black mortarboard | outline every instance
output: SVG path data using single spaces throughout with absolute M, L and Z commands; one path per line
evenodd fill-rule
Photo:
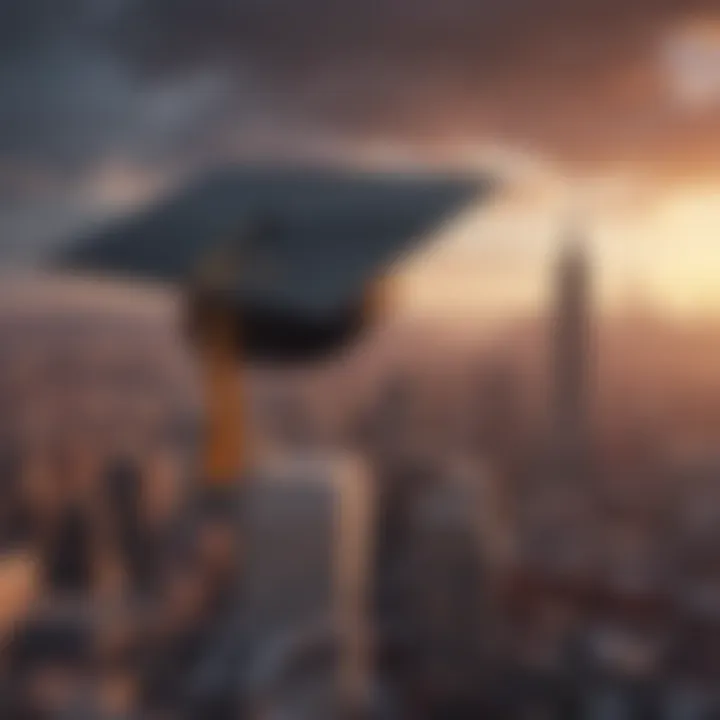
M 487 193 L 490 185 L 486 178 L 468 175 L 366 173 L 314 168 L 266 166 L 233 168 L 215 173 L 174 196 L 83 241 L 63 247 L 55 263 L 65 268 L 128 278 L 148 279 L 192 286 L 201 269 L 221 293 L 223 303 L 238 315 L 243 337 L 243 354 L 249 359 L 281 360 L 323 352 L 336 346 L 364 324 L 366 294 L 376 278 L 442 222 Z

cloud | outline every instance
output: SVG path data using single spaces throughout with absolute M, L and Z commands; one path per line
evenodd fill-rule
M 264 98 L 289 117 L 361 136 L 376 133 L 414 139 L 416 143 L 443 144 L 454 137 L 475 138 L 492 137 L 531 145 L 569 161 L 596 163 L 611 160 L 649 160 L 666 150 L 671 157 L 684 149 L 696 157 L 697 131 L 706 140 L 717 141 L 713 117 L 681 124 L 673 112 L 659 55 L 663 35 L 689 17 L 713 16 L 713 0 L 543 0 L 388 0 L 380 6 L 358 0 L 289 0 L 229 2 L 225 1 L 156 0 L 128 5 L 118 38 L 139 72 L 168 77 L 201 65 L 224 68 L 240 77 L 252 77 L 264 90 Z
M 229 158 L 247 155 L 345 152 L 401 144 L 430 159 L 464 155 L 466 149 L 496 142 L 587 169 L 623 164 L 698 170 L 720 154 L 718 112 L 691 116 L 676 112 L 665 88 L 657 55 L 663 36 L 690 17 L 711 17 L 716 0 L 387 0 L 380 4 L 355 0 L 0 0 L 0 245 L 37 242 L 38 232 L 32 209 L 42 207 L 49 236 L 55 217 L 81 215 L 99 199 L 92 191 L 94 177 L 106 178 L 108 167 L 125 167 L 130 175 L 176 178 Z M 33 222 L 9 220 L 25 213 Z
M 399 137 L 429 145 L 446 143 L 453 138 L 492 138 L 529 145 L 570 160 L 622 159 L 657 150 L 660 141 L 690 141 L 664 102 L 657 53 L 661 33 L 684 18 L 711 13 L 712 0 L 411 0 L 387 0 L 380 6 L 360 0 L 75 0 L 27 0 L 23 3 L 0 2 L 0 87 L 4 100 L 0 114 L 0 157 L 29 158 L 76 172 L 99 156 L 115 153 L 146 163 L 171 160 L 192 150 L 221 155 L 224 140 L 235 147 L 244 130 L 251 137 L 262 125 L 276 123 L 278 135 L 296 126 L 361 138 L 372 136 Z

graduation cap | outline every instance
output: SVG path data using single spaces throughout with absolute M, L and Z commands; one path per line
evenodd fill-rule
M 376 279 L 445 220 L 488 192 L 488 178 L 466 175 L 415 174 L 352 172 L 325 168 L 256 166 L 231 168 L 213 174 L 143 212 L 62 249 L 54 259 L 56 266 L 120 278 L 149 279 L 188 287 L 200 307 L 220 306 L 236 317 L 242 332 L 242 355 L 246 360 L 289 361 L 322 355 L 341 345 L 366 324 L 369 295 Z
M 313 167 L 241 166 L 218 172 L 135 216 L 62 249 L 52 262 L 57 267 L 120 278 L 153 280 L 178 285 L 187 292 L 189 327 L 206 371 L 210 424 L 205 475 L 227 481 L 242 456 L 242 409 L 231 384 L 237 380 L 236 361 L 295 362 L 323 357 L 347 343 L 377 316 L 378 282 L 394 264 L 445 221 L 487 194 L 491 185 L 486 177 L 419 173 L 371 173 Z

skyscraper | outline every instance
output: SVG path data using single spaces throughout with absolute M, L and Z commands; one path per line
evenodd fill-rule
M 589 438 L 590 307 L 590 277 L 588 263 L 582 240 L 576 235 L 572 235 L 561 251 L 556 278 L 556 294 L 553 321 L 552 373 L 552 427 L 554 450 L 557 454 L 557 460 L 565 466 L 574 466 L 585 461 Z
M 542 493 L 533 495 L 533 503 L 525 508 L 526 526 L 525 551 L 533 561 L 555 572 L 574 574 L 592 572 L 595 565 L 597 519 L 595 497 L 598 487 L 590 476 L 593 470 L 590 452 L 590 397 L 591 329 L 589 268 L 582 241 L 572 234 L 562 248 L 556 271 L 554 289 L 555 299 L 550 318 L 550 423 L 546 461 L 538 476 L 542 484 Z
M 317 709 L 315 703 L 340 703 L 343 707 L 361 700 L 367 689 L 367 650 L 371 536 L 373 505 L 371 484 L 360 463 L 344 457 L 298 457 L 286 462 L 279 460 L 248 482 L 243 497 L 243 525 L 245 537 L 241 606 L 247 632 L 247 662 L 262 687 L 273 682 L 273 694 L 300 692 L 303 707 Z M 322 713 L 311 712 L 307 717 L 326 717 Z

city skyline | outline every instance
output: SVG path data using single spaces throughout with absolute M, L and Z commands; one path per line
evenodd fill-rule
M 716 0 L 142 0 L 0 0 L 0 597 L 10 601 L 0 620 L 0 718 L 90 718 L 382 720 L 497 720 L 619 718 L 706 720 L 720 716 L 720 8 Z

